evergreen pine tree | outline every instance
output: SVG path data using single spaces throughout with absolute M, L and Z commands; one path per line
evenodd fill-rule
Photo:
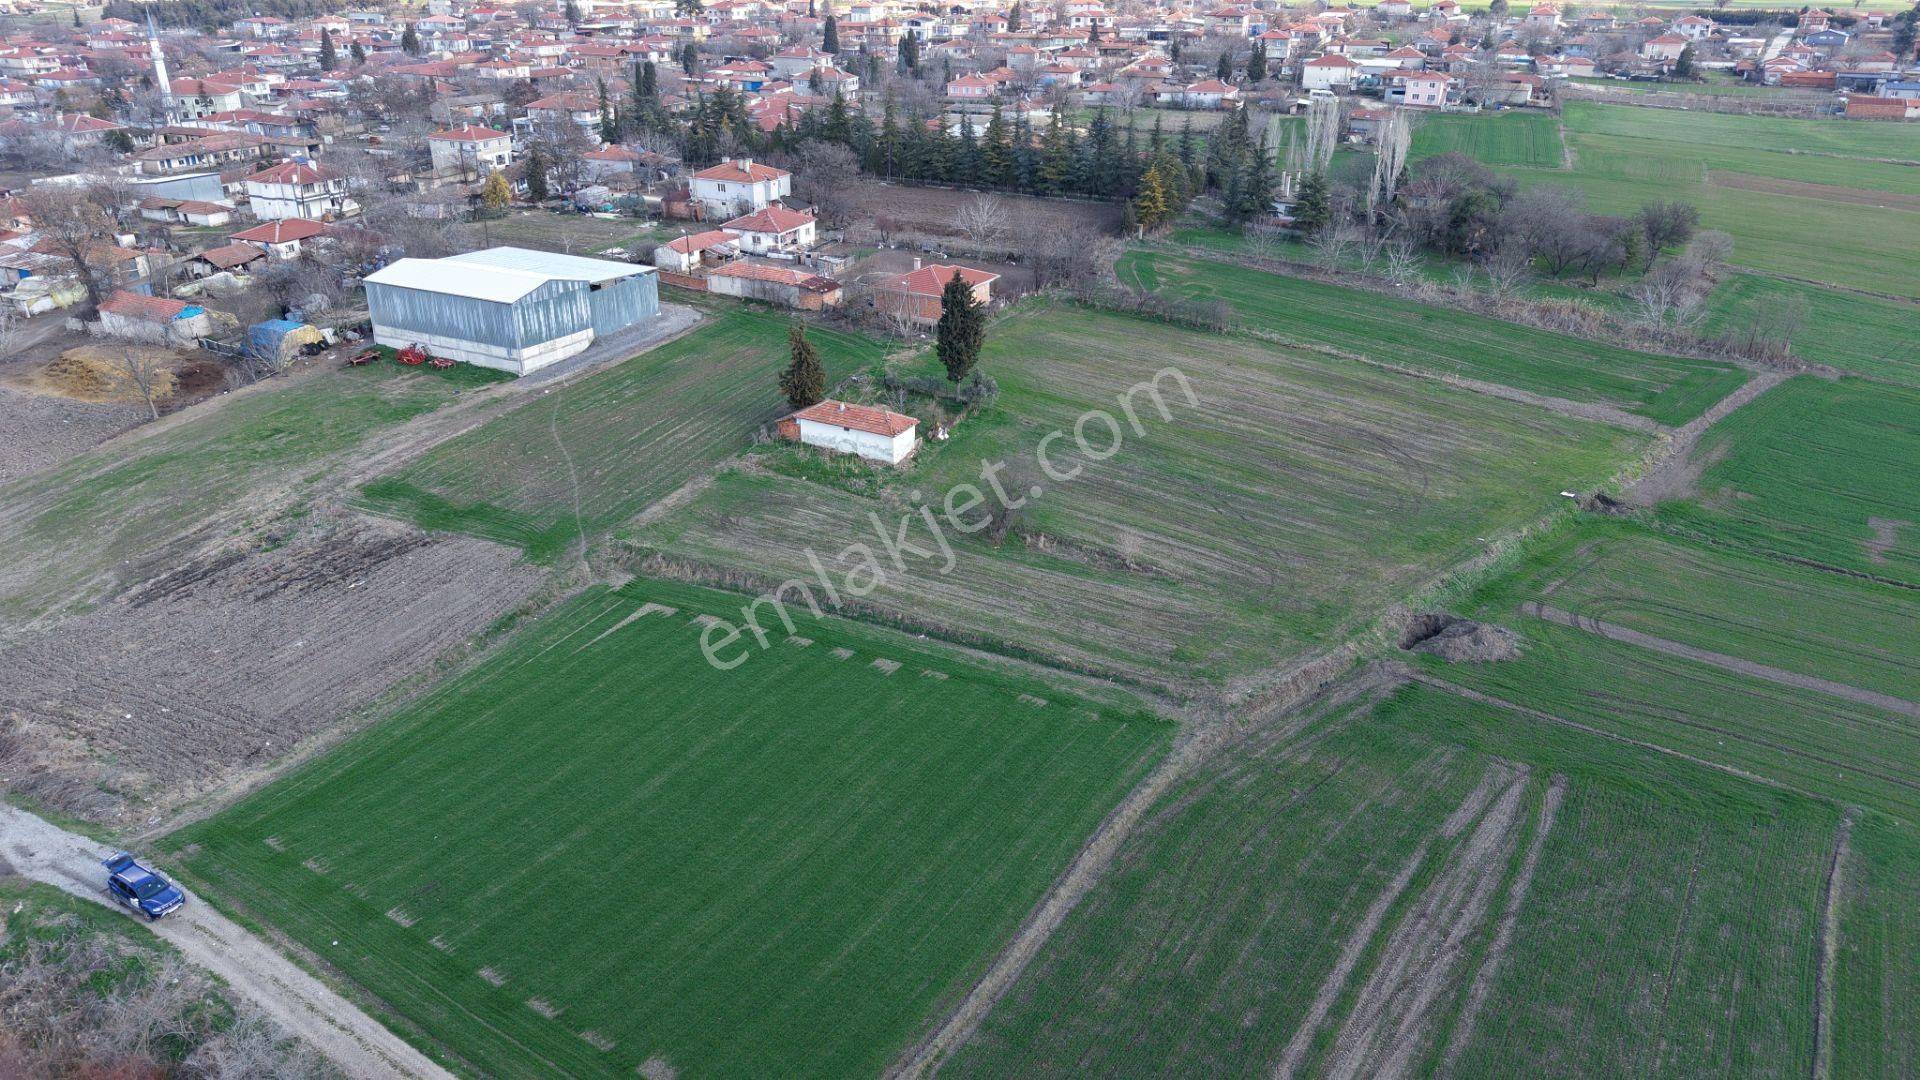
M 599 116 L 598 129 L 601 141 L 609 146 L 619 143 L 619 126 L 617 116 L 604 78 L 596 77 L 597 100 Z
M 564 17 L 570 26 L 577 25 L 581 20 L 581 11 L 576 0 L 565 0 L 563 11 Z
M 830 54 L 837 54 L 839 50 L 839 43 L 836 17 L 829 13 L 825 18 L 823 27 L 822 50 Z
M 402 51 L 410 55 L 417 56 L 421 54 L 421 43 L 413 23 L 408 23 L 403 32 L 400 43 Z
M 790 364 L 779 376 L 779 389 L 793 409 L 803 409 L 824 399 L 826 391 L 826 373 L 814 347 L 807 338 L 804 323 L 795 318 L 789 325 Z
M 1246 71 L 1246 79 L 1249 85 L 1258 85 L 1267 79 L 1267 55 L 1265 42 L 1257 39 L 1252 44 Z
M 904 77 L 917 74 L 919 70 L 919 45 L 917 36 L 911 33 L 902 35 L 898 48 L 897 63 L 897 72 Z
M 352 62 L 356 67 L 364 64 L 366 60 L 366 53 L 362 43 L 355 41 L 351 43 L 349 52 Z
M 981 148 L 982 162 L 980 180 L 989 186 L 1011 186 L 1014 179 L 1014 163 L 1012 143 L 1000 105 L 996 103 L 985 131 Z
M 1051 117 L 1042 145 L 1037 173 L 1038 187 L 1043 194 L 1061 194 L 1066 190 L 1071 178 L 1074 156 L 1073 135 L 1063 124 L 1057 110 Z
M 528 197 L 531 202 L 537 203 L 544 202 L 550 195 L 545 157 L 538 143 L 531 143 L 524 159 Z
M 984 307 L 974 299 L 972 289 L 957 269 L 942 290 L 941 315 L 936 328 L 936 352 L 951 382 L 959 384 L 977 363 L 984 338 L 985 316 Z
M 1169 58 L 1172 63 L 1177 64 L 1181 62 L 1181 42 L 1177 36 L 1172 36 L 1169 41 Z
M 1090 45 L 1097 45 L 1101 38 L 1101 28 L 1097 21 L 1089 24 L 1088 35 L 1088 41 Z
M 1267 137 L 1263 132 L 1258 146 L 1246 154 L 1235 187 L 1234 196 L 1228 208 L 1230 215 L 1236 220 L 1250 220 L 1267 212 L 1271 202 L 1274 181 Z
M 1194 129 L 1191 114 L 1189 114 L 1184 123 L 1177 146 L 1176 154 L 1183 163 L 1189 166 L 1194 164 L 1197 152 Z
M 1150 167 L 1142 178 L 1139 190 L 1130 204 L 1135 221 L 1147 228 L 1154 228 L 1169 218 L 1170 204 L 1160 170 L 1156 164 Z
M 337 52 L 329 28 L 323 27 L 321 31 L 321 35 L 318 56 L 318 64 L 321 71 L 333 71 L 337 66 Z
M 946 177 L 947 181 L 962 184 L 971 184 L 979 182 L 981 173 L 981 159 L 977 136 L 971 114 L 963 115 L 952 175 Z
M 1225 50 L 1220 55 L 1216 65 L 1216 74 L 1219 81 L 1230 83 L 1233 71 L 1233 59 L 1231 50 Z
M 1331 220 L 1331 202 L 1329 186 L 1324 174 L 1315 171 L 1303 177 L 1296 192 L 1293 213 L 1295 227 L 1304 234 L 1315 234 Z
M 1015 0 L 1007 15 L 1009 33 L 1021 30 L 1023 11 L 1020 0 Z

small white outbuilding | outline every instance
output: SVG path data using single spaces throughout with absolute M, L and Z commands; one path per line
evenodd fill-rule
M 917 420 L 913 417 L 883 409 L 826 400 L 792 414 L 786 421 L 794 425 L 793 434 L 800 442 L 891 464 L 897 464 L 913 454 L 917 446 Z

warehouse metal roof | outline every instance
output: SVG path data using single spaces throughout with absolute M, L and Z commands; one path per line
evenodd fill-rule
M 649 268 L 573 256 L 506 247 L 501 247 L 439 259 L 401 259 L 365 278 L 366 282 L 500 303 L 513 303 L 550 281 L 567 280 L 597 283 L 654 272 Z

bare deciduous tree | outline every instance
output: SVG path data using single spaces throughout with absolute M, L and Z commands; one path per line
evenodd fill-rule
M 42 184 L 32 186 L 20 197 L 39 237 L 74 267 L 75 274 L 87 292 L 89 303 L 97 307 L 111 281 L 111 266 L 102 256 L 112 256 L 118 228 L 117 211 L 123 205 L 116 189 L 125 185 L 105 176 L 91 176 L 79 184 Z
M 168 356 L 161 352 L 127 348 L 122 350 L 112 366 L 112 382 L 116 390 L 127 395 L 139 397 L 149 409 L 151 418 L 157 420 L 159 416 L 157 401 L 171 383 L 172 374 Z
M 1522 244 L 1508 242 L 1495 251 L 1484 261 L 1483 269 L 1487 276 L 1488 292 L 1497 299 L 1506 300 L 1518 295 L 1532 279 L 1532 259 Z
M 1309 241 L 1323 267 L 1330 270 L 1340 269 L 1358 239 L 1358 231 L 1352 221 L 1343 215 L 1339 215 Z
M 1007 229 L 1009 217 L 1005 200 L 988 193 L 975 196 L 962 205 L 956 215 L 956 222 L 968 238 L 977 256 L 985 257 L 990 247 L 998 243 Z
M 1281 230 L 1275 227 L 1256 223 L 1245 226 L 1242 233 L 1248 255 L 1260 260 L 1271 261 L 1277 257 L 1285 242 Z
M 1385 253 L 1388 277 L 1396 284 L 1404 284 L 1418 273 L 1422 262 L 1419 246 L 1411 233 L 1399 232 L 1386 246 Z

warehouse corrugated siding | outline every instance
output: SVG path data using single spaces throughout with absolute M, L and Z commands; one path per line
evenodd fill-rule
M 472 298 L 422 291 L 367 281 L 365 286 L 370 310 L 377 323 L 435 335 L 459 338 L 509 349 L 519 347 L 519 334 L 512 306 Z
M 623 279 L 587 293 L 592 311 L 592 327 L 597 337 L 618 332 L 639 322 L 651 320 L 659 315 L 658 283 L 656 274 L 648 273 Z

